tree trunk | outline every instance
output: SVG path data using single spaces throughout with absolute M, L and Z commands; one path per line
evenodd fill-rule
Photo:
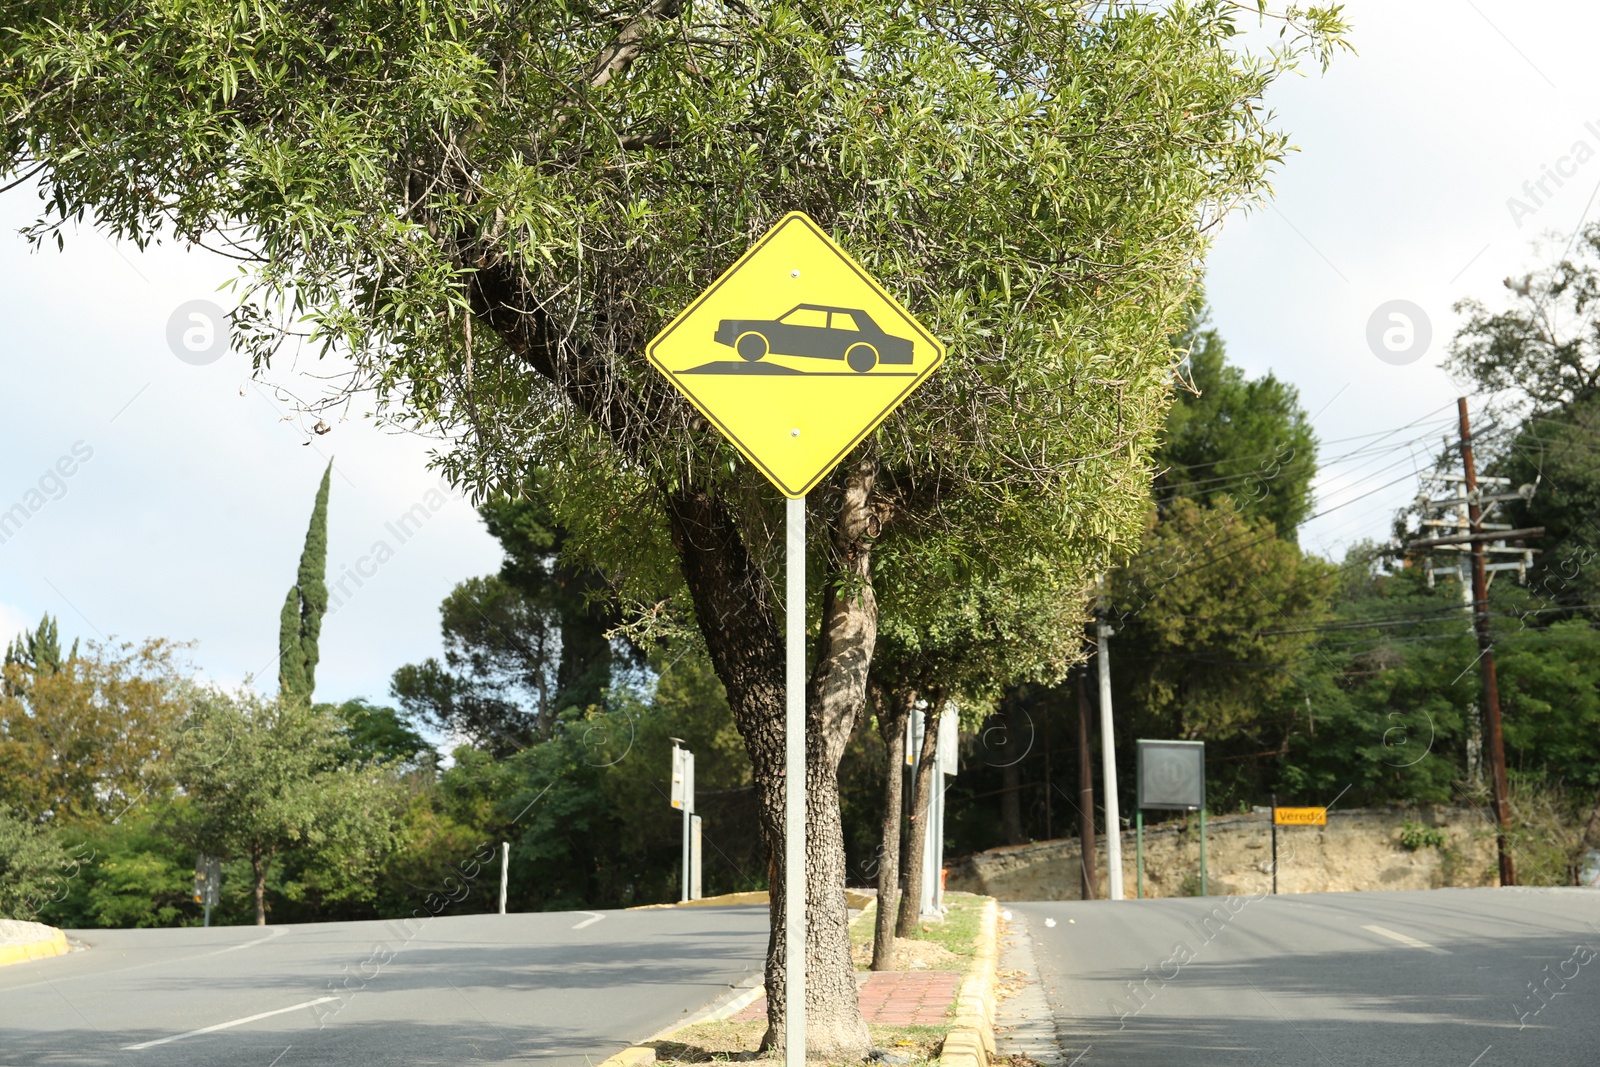
M 899 900 L 900 842 L 902 823 L 905 737 L 917 697 L 915 688 L 906 688 L 889 694 L 878 694 L 875 704 L 878 710 L 879 729 L 885 743 L 887 757 L 884 782 L 884 812 L 877 878 L 878 897 L 871 968 L 875 971 L 895 970 L 897 961 L 895 926 L 897 905 Z
M 1078 723 L 1078 760 L 1081 870 L 1082 877 L 1081 894 L 1083 900 L 1098 898 L 1097 858 L 1094 824 L 1094 794 L 1090 734 L 1091 723 L 1090 704 L 1088 696 L 1086 667 L 1080 667 L 1075 671 Z
M 870 1051 L 870 1037 L 860 1012 L 849 945 L 845 860 L 837 778 L 839 760 L 864 705 L 866 677 L 876 636 L 877 606 L 870 583 L 870 543 L 866 537 L 876 464 L 863 460 L 846 472 L 842 508 L 833 525 L 833 548 L 845 581 L 829 581 L 822 609 L 816 661 L 807 685 L 807 902 L 807 1056 L 858 1061 Z M 723 505 L 704 492 L 683 490 L 667 496 L 666 505 L 674 542 L 716 672 L 722 680 L 754 770 L 763 833 L 771 858 L 771 924 L 766 964 L 768 1027 L 761 1046 L 770 1052 L 783 1049 L 785 1016 L 784 759 L 784 647 L 771 585 L 748 552 L 735 521 Z
M 250 856 L 253 878 L 253 885 L 255 912 L 255 924 L 262 927 L 266 924 L 264 900 L 264 887 L 267 864 L 259 844 L 252 844 Z
M 898 936 L 913 937 L 918 931 L 923 879 L 931 875 L 937 878 L 937 872 L 926 872 L 925 841 L 927 817 L 930 810 L 939 717 L 943 701 L 929 698 L 927 709 L 923 712 L 924 732 L 913 789 L 913 807 L 908 826 L 905 894 L 900 901 L 898 921 Z
M 1021 757 L 1015 755 L 1015 744 L 1018 736 L 1016 711 L 1013 693 L 1007 693 L 1002 702 L 1000 711 L 1006 744 L 1006 761 L 1002 766 L 1002 784 L 1001 805 L 1002 827 L 1006 842 L 1011 845 L 1024 844 L 1027 839 L 1022 825 L 1020 800 L 1021 778 L 1019 769 Z

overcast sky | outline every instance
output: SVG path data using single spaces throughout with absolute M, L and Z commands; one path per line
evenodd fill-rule
M 393 668 L 439 652 L 438 602 L 459 579 L 496 569 L 500 554 L 466 502 L 441 494 L 427 464 L 430 442 L 379 432 L 356 411 L 318 437 L 233 354 L 199 367 L 176 359 L 165 335 L 173 312 L 189 300 L 216 299 L 233 266 L 206 253 L 164 248 L 143 255 L 87 231 L 68 236 L 67 250 L 32 253 L 14 233 L 37 205 L 21 190 L 0 197 L 0 311 L 4 317 L 5 417 L 0 424 L 0 511 L 26 499 L 41 504 L 0 546 L 0 640 L 50 611 L 68 635 L 130 639 L 159 636 L 196 642 L 190 658 L 209 678 L 231 684 L 252 675 L 274 684 L 278 614 L 295 569 L 316 485 L 329 458 L 336 457 L 330 512 L 330 583 L 356 568 L 365 574 L 324 627 L 318 696 L 384 698 Z M 1271 100 L 1298 149 L 1276 176 L 1273 205 L 1227 221 L 1210 259 L 1208 293 L 1231 358 L 1254 375 L 1270 371 L 1297 386 L 1323 443 L 1318 516 L 1301 533 L 1306 547 L 1336 557 L 1355 539 L 1386 536 L 1393 511 L 1417 494 L 1416 475 L 1453 422 L 1456 387 L 1438 367 L 1456 322 L 1449 305 L 1465 295 L 1502 303 L 1500 279 L 1538 264 L 1532 242 L 1549 231 L 1559 251 L 1600 187 L 1600 67 L 1593 60 L 1600 8 L 1593 4 L 1391 0 L 1347 3 L 1358 54 L 1280 84 Z M 1369 319 L 1386 303 L 1411 301 L 1430 324 L 1432 341 L 1410 364 L 1381 361 L 1368 344 Z M 381 543 L 393 554 L 380 566 L 361 562 Z

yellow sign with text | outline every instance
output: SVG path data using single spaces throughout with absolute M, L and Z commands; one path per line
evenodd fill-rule
M 944 347 L 807 215 L 796 211 L 784 217 L 647 346 L 647 359 L 787 497 L 802 498 L 944 361 Z
M 1275 825 L 1306 825 L 1325 826 L 1327 822 L 1327 809 L 1323 807 L 1278 807 L 1273 809 Z

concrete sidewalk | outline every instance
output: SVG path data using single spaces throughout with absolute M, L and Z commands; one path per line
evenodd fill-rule
M 953 1006 L 963 975 L 961 971 L 872 972 L 858 975 L 858 997 L 863 1016 L 869 1024 L 892 1025 L 941 1025 L 950 1021 Z M 767 1004 L 764 994 L 731 1018 L 735 1021 L 757 1020 L 766 1018 Z

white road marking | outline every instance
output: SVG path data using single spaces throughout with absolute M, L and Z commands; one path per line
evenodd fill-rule
M 1376 925 L 1363 925 L 1362 929 L 1378 934 L 1410 947 L 1421 949 L 1438 954 L 1452 954 L 1447 950 L 1438 948 L 1404 934 Z
M 592 918 L 587 919 L 570 928 L 574 930 L 582 929 L 605 918 L 604 914 L 589 912 L 580 912 L 580 914 L 590 915 Z
M 271 930 L 268 934 L 260 938 L 247 942 L 227 947 L 205 955 L 209 956 L 218 955 L 251 947 L 261 944 L 280 936 L 284 936 L 289 931 L 284 927 L 279 927 Z
M 265 1012 L 159 1039 L 126 1046 L 122 1050 L 137 1050 L 161 1045 L 190 1037 L 218 1031 L 238 1026 L 273 1016 L 287 1013 L 338 999 L 336 996 L 327 996 L 283 1008 Z

